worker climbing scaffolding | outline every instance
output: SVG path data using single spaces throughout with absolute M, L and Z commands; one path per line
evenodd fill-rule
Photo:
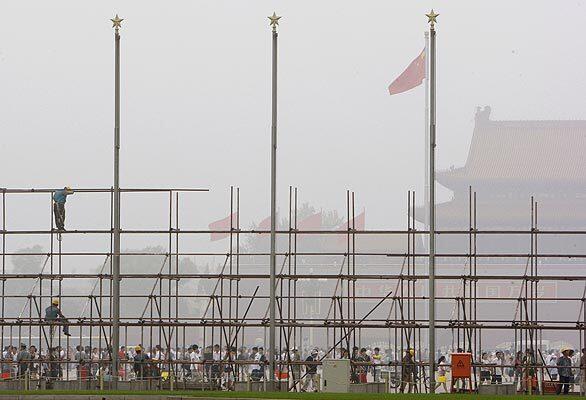
M 65 187 L 62 189 L 56 190 L 53 194 L 53 208 L 56 226 L 59 231 L 65 231 L 65 206 L 66 200 L 68 195 L 74 194 L 74 191 L 69 187 Z
M 59 299 L 53 299 L 51 305 L 45 311 L 45 320 L 51 323 L 57 322 L 63 323 L 62 331 L 63 330 L 63 335 L 70 336 L 69 330 L 69 326 L 67 324 L 68 321 L 62 313 L 59 307 Z M 51 324 L 50 333 L 51 343 L 54 336 L 55 330 L 55 325 Z

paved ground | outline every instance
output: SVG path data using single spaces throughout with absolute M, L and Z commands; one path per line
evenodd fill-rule
M 243 392 L 162 392 L 158 393 L 150 392 L 120 393 L 106 392 L 102 393 L 90 392 L 80 392 L 37 391 L 28 393 L 18 392 L 0 392 L 0 400 L 144 400 L 191 400 L 195 399 L 202 400 L 249 400 L 253 399 L 272 400 L 292 399 L 305 400 L 391 400 L 416 399 L 420 400 L 432 396 L 427 394 L 376 394 L 372 393 L 362 394 L 308 393 L 285 393 Z M 527 396 L 499 396 L 477 395 L 454 395 L 449 396 L 449 400 L 493 400 L 505 398 L 512 399 L 523 399 L 527 400 Z M 434 395 L 443 397 L 448 396 L 447 394 Z

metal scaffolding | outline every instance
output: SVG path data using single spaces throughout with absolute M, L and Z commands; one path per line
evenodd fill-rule
M 277 230 L 276 318 L 277 340 L 273 354 L 279 355 L 278 368 L 284 370 L 295 363 L 288 349 L 318 346 L 324 349 L 321 357 L 339 357 L 357 348 L 380 343 L 392 350 L 391 365 L 400 366 L 403 353 L 414 348 L 417 362 L 424 367 L 429 365 L 426 336 L 429 327 L 425 237 L 428 232 L 417 228 L 415 192 L 408 192 L 406 230 L 359 230 L 356 226 L 355 192 L 346 191 L 346 228 L 342 230 L 302 230 L 299 226 L 298 189 L 290 187 L 285 228 Z M 144 246 L 141 250 L 121 250 L 120 293 L 120 345 L 153 348 L 160 345 L 169 361 L 171 351 L 182 352 L 195 342 L 202 348 L 215 344 L 229 349 L 268 343 L 269 315 L 269 230 L 241 227 L 240 189 L 231 187 L 229 200 L 230 226 L 227 230 L 181 229 L 180 200 L 186 193 L 206 190 L 181 188 L 120 189 L 122 200 L 130 193 L 168 197 L 168 227 L 152 229 L 120 228 L 120 236 L 138 241 L 164 237 L 165 248 Z M 549 237 L 584 240 L 586 230 L 539 230 L 537 204 L 532 197 L 527 212 L 531 222 L 528 230 L 482 230 L 477 223 L 476 193 L 469 189 L 469 229 L 438 230 L 436 318 L 437 348 L 469 351 L 478 365 L 490 332 L 502 332 L 510 337 L 515 351 L 530 349 L 537 353 L 536 366 L 543 366 L 540 356 L 544 338 L 551 334 L 574 337 L 581 347 L 586 343 L 586 275 L 580 272 L 586 254 L 557 251 L 540 252 L 538 245 Z M 7 222 L 7 208 L 13 196 L 40 196 L 52 205 L 52 189 L 2 189 L 2 262 L 0 336 L 2 346 L 23 344 L 38 346 L 39 351 L 57 347 L 89 346 L 109 354 L 112 335 L 113 197 L 113 188 L 75 190 L 79 193 L 99 193 L 109 197 L 110 227 L 60 232 L 54 229 L 52 209 L 48 228 L 14 229 Z M 514 252 L 483 251 L 480 238 L 526 238 L 527 247 Z M 45 322 L 44 310 L 55 297 L 63 303 L 72 337 L 63 336 L 60 324 Z M 67 241 L 82 237 L 88 242 L 94 237 L 103 239 L 106 249 L 67 251 Z M 42 260 L 39 271 L 19 271 L 9 267 L 10 259 L 29 256 Z M 202 239 L 211 234 L 226 234 L 226 251 L 210 250 Z M 49 251 L 22 251 L 24 238 L 49 241 Z M 480 290 L 482 285 L 502 282 L 512 289 L 510 294 L 491 295 Z M 467 245 L 467 251 L 446 251 L 441 244 L 441 238 L 454 238 Z M 97 269 L 69 267 L 86 259 L 100 260 Z M 577 319 L 563 318 L 555 309 L 576 309 Z M 289 390 L 298 390 L 296 369 L 290 369 Z M 373 249 L 363 238 L 378 238 L 386 245 Z M 138 260 L 139 269 L 129 271 L 127 261 Z M 541 290 L 552 283 L 561 293 Z M 423 368 L 421 378 L 426 381 L 430 370 Z M 157 270 L 142 269 L 142 265 L 157 265 Z M 560 266 L 575 271 L 558 273 Z M 225 363 L 238 363 L 230 357 Z

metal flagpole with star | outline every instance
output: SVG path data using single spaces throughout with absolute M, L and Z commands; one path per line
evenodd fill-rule
M 424 55 L 425 65 L 425 84 L 424 91 L 425 89 L 424 99 L 425 103 L 424 110 L 424 161 L 425 165 L 424 170 L 424 206 L 425 230 L 429 230 L 429 154 L 429 57 L 429 31 L 424 31 L 425 51 Z
M 435 28 L 436 20 L 439 15 L 432 9 L 430 13 L 426 14 L 430 28 L 430 54 L 429 67 L 430 73 L 429 77 L 430 91 L 429 139 L 429 180 L 430 184 L 429 193 L 429 287 L 429 337 L 428 341 L 429 346 L 430 380 L 430 389 L 431 393 L 435 393 L 435 359 L 436 355 L 435 332 L 435 303 L 436 299 L 435 294 L 435 158 L 436 136 L 436 33 Z
M 269 353 L 270 365 L 269 378 L 270 388 L 267 390 L 275 390 L 276 353 L 276 167 L 277 145 L 277 49 L 278 37 L 277 28 L 280 18 L 274 11 L 273 15 L 268 17 L 272 28 L 272 113 L 271 136 L 271 212 L 270 255 L 270 291 L 269 308 L 270 312 L 269 331 Z
M 111 19 L 114 28 L 115 48 L 115 107 L 114 130 L 114 193 L 113 250 L 112 283 L 112 322 L 111 353 L 112 367 L 111 374 L 113 378 L 114 385 L 117 385 L 119 366 L 118 352 L 119 348 L 120 316 L 120 186 L 119 182 L 120 168 L 119 156 L 120 144 L 120 37 L 119 30 L 121 26 L 122 19 L 116 14 L 115 18 Z

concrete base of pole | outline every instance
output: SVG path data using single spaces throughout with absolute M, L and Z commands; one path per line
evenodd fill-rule
M 262 392 L 264 391 L 269 392 L 273 392 L 288 391 L 288 382 L 276 382 L 272 385 L 270 382 L 266 382 L 266 388 L 264 382 L 249 381 L 245 382 L 235 382 L 235 391 L 240 392 Z

